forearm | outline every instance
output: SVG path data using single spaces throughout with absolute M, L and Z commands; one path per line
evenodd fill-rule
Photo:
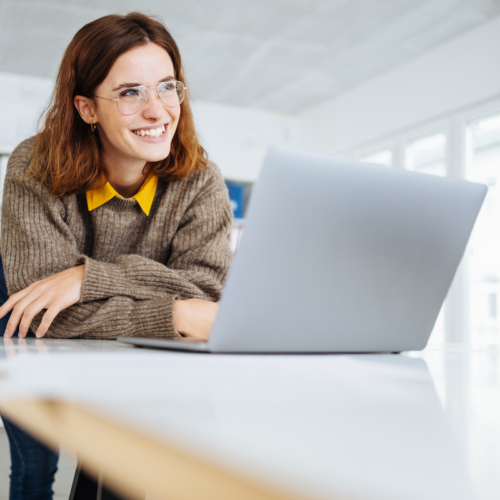
M 204 272 L 192 270 L 174 270 L 160 263 L 138 255 L 122 255 L 112 263 L 97 261 L 86 256 L 81 256 L 76 260 L 75 265 L 85 264 L 85 273 L 80 302 L 84 303 L 119 296 L 126 296 L 136 300 L 146 300 L 156 297 L 158 293 L 173 295 L 182 299 L 197 298 L 215 301 L 219 300 L 222 289 L 222 282 L 213 274 L 219 274 L 217 269 L 214 273 L 209 266 Z
M 52 338 L 77 338 L 114 339 L 119 336 L 158 337 L 169 337 L 178 336 L 174 323 L 173 314 L 174 296 L 163 294 L 151 299 L 137 301 L 127 297 L 119 296 L 106 300 L 93 301 L 82 304 L 75 304 L 60 312 L 51 325 L 45 337 Z M 33 321 L 32 328 L 36 329 L 41 321 L 43 313 L 39 313 Z

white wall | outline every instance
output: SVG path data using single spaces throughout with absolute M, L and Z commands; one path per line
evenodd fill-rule
M 2 98 L 0 102 L 0 153 L 8 153 L 23 140 L 35 134 L 37 119 L 48 100 L 53 84 L 52 80 L 43 78 L 19 75 L 0 72 L 0 94 Z
M 301 147 L 327 152 L 341 152 L 397 132 L 406 128 L 450 113 L 471 105 L 500 96 L 500 18 L 497 18 L 426 53 L 331 100 L 302 112 L 297 117 L 299 130 L 298 143 Z
M 274 144 L 285 144 L 293 142 L 294 122 L 292 118 L 277 113 L 241 107 L 201 102 L 196 102 L 194 106 L 194 112 L 196 123 L 203 145 L 206 149 L 211 160 L 218 164 L 226 179 L 254 182 L 257 178 L 264 158 L 270 146 Z

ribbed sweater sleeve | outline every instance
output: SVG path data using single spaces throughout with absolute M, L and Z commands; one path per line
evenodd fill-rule
M 16 148 L 9 161 L 4 187 L 2 211 L 2 234 L 0 245 L 9 294 L 13 294 L 34 282 L 79 264 L 85 264 L 85 273 L 80 302 L 60 312 L 47 332 L 46 337 L 72 338 L 115 338 L 122 335 L 156 337 L 176 336 L 173 320 L 173 304 L 175 299 L 195 297 L 218 301 L 231 258 L 226 236 L 230 229 L 232 217 L 223 182 L 220 177 L 207 174 L 196 186 L 197 191 L 192 202 L 185 212 L 172 240 L 171 251 L 166 265 L 139 255 L 121 255 L 112 262 L 103 262 L 82 254 L 75 238 L 66 221 L 72 214 L 67 214 L 67 206 L 36 179 L 18 179 L 26 172 L 34 141 L 29 139 Z M 35 317 L 31 327 L 35 332 L 41 320 L 44 311 Z M 185 183 L 186 189 L 193 189 L 192 183 Z

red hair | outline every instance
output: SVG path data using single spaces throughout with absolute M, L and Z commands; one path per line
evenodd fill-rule
M 73 103 L 75 95 L 93 96 L 95 89 L 106 77 L 117 58 L 123 53 L 136 47 L 154 43 L 165 49 L 172 60 L 176 79 L 186 84 L 180 53 L 176 43 L 161 21 L 137 12 L 126 15 L 109 15 L 98 19 L 86 25 L 78 31 L 65 51 L 57 77 L 51 101 L 39 121 L 44 120 L 43 128 L 36 137 L 35 150 L 28 174 L 36 178 L 49 187 L 54 196 L 59 197 L 82 192 L 103 185 L 102 173 L 107 180 L 108 171 L 102 161 L 98 134 L 92 133 L 90 127 L 83 122 Z M 150 163 L 151 171 L 160 177 L 168 179 L 183 179 L 194 169 L 206 168 L 208 161 L 207 156 L 197 137 L 188 93 L 181 104 L 181 113 L 176 133 L 173 137 L 169 156 L 161 161 Z

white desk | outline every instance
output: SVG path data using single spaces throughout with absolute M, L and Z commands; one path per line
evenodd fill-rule
M 30 341 L 23 346 L 3 347 L 11 356 L 1 363 L 0 409 L 51 444 L 61 441 L 65 447 L 74 450 L 89 469 L 102 468 L 111 486 L 136 499 L 146 487 L 154 500 L 182 498 L 191 499 L 347 499 L 370 500 L 497 499 L 500 491 L 500 363 L 498 350 L 430 350 L 410 356 L 375 355 L 349 356 L 234 356 L 172 353 L 121 348 L 119 352 L 105 352 L 118 347 L 115 343 L 92 341 Z

